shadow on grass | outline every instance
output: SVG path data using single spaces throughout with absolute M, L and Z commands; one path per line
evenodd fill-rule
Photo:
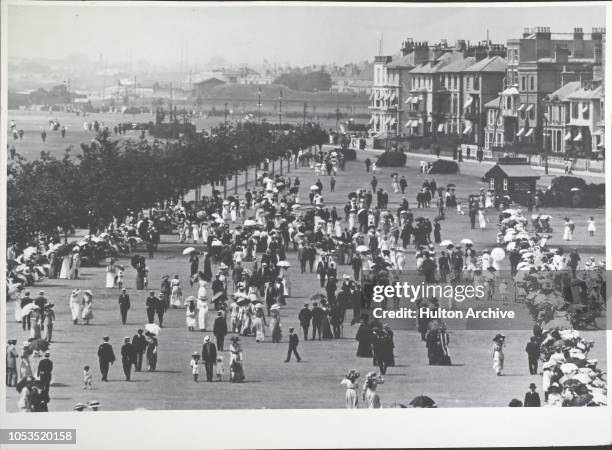
M 172 373 L 182 373 L 181 371 L 169 370 L 157 370 L 153 371 L 143 371 L 139 373 Z

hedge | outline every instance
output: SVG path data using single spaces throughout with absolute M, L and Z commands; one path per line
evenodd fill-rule
M 407 157 L 403 152 L 393 151 L 386 151 L 379 156 L 377 160 L 377 165 L 380 167 L 404 167 L 406 163 Z
M 454 161 L 447 160 L 441 159 L 437 159 L 439 160 L 434 161 L 429 172 L 431 174 L 455 174 L 459 172 L 459 168 L 458 164 Z

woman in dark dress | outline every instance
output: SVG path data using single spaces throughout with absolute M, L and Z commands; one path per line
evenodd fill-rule
M 199 259 L 196 253 L 195 252 L 190 255 L 189 263 L 190 261 L 190 286 L 193 286 L 194 281 L 197 277 L 195 276 L 198 274 L 199 270 Z
M 147 341 L 148 343 L 146 351 L 146 356 L 147 364 L 149 368 L 148 371 L 155 371 L 156 369 L 158 353 L 157 351 L 158 343 L 157 338 L 151 333 L 147 333 L 147 337 L 148 337 Z
M 321 324 L 321 331 L 323 340 L 328 340 L 333 339 L 333 335 L 331 326 L 330 321 L 331 313 L 329 307 L 327 303 L 322 303 L 322 309 L 325 314 L 322 319 Z
M 357 351 L 357 357 L 372 357 L 372 333 L 370 328 L 365 319 L 361 323 L 358 330 L 356 335 L 356 339 L 359 343 Z

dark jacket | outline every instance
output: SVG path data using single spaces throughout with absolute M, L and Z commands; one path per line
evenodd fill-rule
M 202 345 L 202 361 L 206 363 L 206 362 L 211 363 L 215 363 L 217 358 L 217 350 L 215 344 L 211 342 L 208 342 Z
M 129 342 L 125 342 L 121 348 L 122 361 L 130 363 L 135 361 L 136 357 L 136 350 L 134 346 L 134 345 Z
M 313 313 L 310 309 L 306 307 L 299 311 L 298 318 L 301 326 L 306 326 L 310 325 L 310 322 L 313 317 Z
M 115 357 L 113 349 L 111 344 L 105 342 L 101 344 L 100 345 L 98 349 L 98 356 L 100 361 L 103 362 L 111 362 L 111 363 L 115 361 Z
M 541 402 L 539 394 L 536 392 L 532 392 L 530 391 L 525 394 L 524 405 L 524 407 L 539 407 L 541 406 Z
M 145 349 L 146 351 L 147 343 L 146 336 L 137 334 L 132 338 L 132 344 L 134 348 L 137 353 L 144 353 Z
M 49 359 L 45 358 L 41 360 L 40 360 L 37 371 L 37 376 L 40 378 L 45 375 L 51 377 L 53 369 L 53 362 Z
M 223 317 L 217 317 L 215 320 L 213 327 L 213 334 L 216 336 L 225 336 L 227 333 L 227 323 L 225 318 Z
M 297 334 L 295 333 L 289 335 L 289 347 L 294 348 L 295 348 L 298 346 L 299 342 L 299 338 Z
M 121 308 L 130 309 L 130 298 L 128 294 L 120 294 L 118 301 L 119 304 Z
M 325 311 L 321 308 L 317 306 L 312 309 L 312 320 L 313 324 L 320 324 L 322 321 L 325 315 Z

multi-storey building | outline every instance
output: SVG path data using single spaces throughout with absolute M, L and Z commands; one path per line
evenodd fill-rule
M 600 133 L 600 123 L 604 120 L 601 116 L 602 85 L 598 82 L 591 82 L 587 81 L 582 83 L 581 87 L 568 95 L 570 113 L 569 116 L 569 129 L 567 135 L 568 152 L 573 156 L 583 156 L 592 157 L 593 153 L 597 153 L 600 147 L 603 143 L 604 136 Z
M 463 70 L 462 76 L 463 80 L 462 102 L 464 142 L 482 147 L 485 141 L 485 127 L 487 126 L 486 105 L 493 100 L 497 100 L 495 104 L 499 107 L 499 90 L 502 85 L 507 66 L 506 60 L 502 56 L 496 55 L 483 59 Z M 501 52 L 501 45 L 496 49 Z
M 494 148 L 502 146 L 504 141 L 503 117 L 501 113 L 503 107 L 502 102 L 502 97 L 499 96 L 494 99 L 484 104 L 484 110 L 486 119 L 486 123 L 484 126 L 484 147 L 485 151 L 492 151 Z
M 546 97 L 543 104 L 544 114 L 544 136 L 543 149 L 553 155 L 565 155 L 566 151 L 566 143 L 572 139 L 572 134 L 569 127 L 570 117 L 570 101 L 567 97 L 582 87 L 580 81 L 574 81 L 566 84 Z
M 398 119 L 397 114 L 399 94 L 399 79 L 396 73 L 390 73 L 387 68 L 387 64 L 393 60 L 393 56 L 375 56 L 372 91 L 370 95 L 370 108 L 372 112 L 370 123 L 371 134 L 378 137 L 393 136 L 397 134 L 398 124 Z
M 533 29 L 525 29 L 522 38 L 509 40 L 507 46 L 507 55 L 508 65 L 506 73 L 505 88 L 502 92 L 502 109 L 504 136 L 504 147 L 513 151 L 538 152 L 542 149 L 542 142 L 544 118 L 543 103 L 544 99 L 569 81 L 592 79 L 594 66 L 601 63 L 601 47 L 602 37 L 605 30 L 595 28 L 587 40 L 581 28 L 575 28 L 573 35 L 561 34 L 553 35 L 548 27 L 538 27 Z

